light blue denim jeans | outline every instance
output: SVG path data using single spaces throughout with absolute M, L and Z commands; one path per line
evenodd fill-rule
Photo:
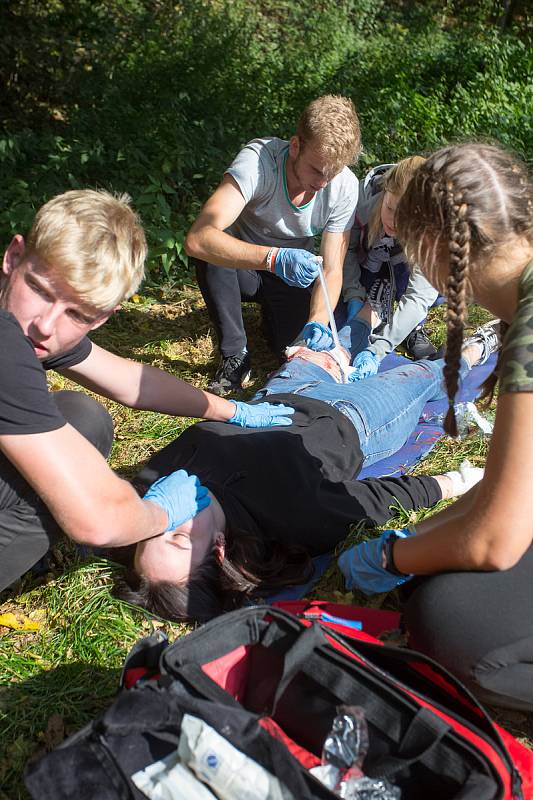
M 336 408 L 348 417 L 357 430 L 364 459 L 363 466 L 368 466 L 392 454 L 401 448 L 416 425 L 426 402 L 445 397 L 442 372 L 444 360 L 413 362 L 353 383 L 338 384 L 330 374 L 317 365 L 300 358 L 295 358 L 285 364 L 271 376 L 265 387 L 257 392 L 254 399 L 260 399 L 272 394 L 285 393 L 299 394 L 321 400 Z M 462 379 L 470 369 L 468 363 L 462 358 L 460 372 Z

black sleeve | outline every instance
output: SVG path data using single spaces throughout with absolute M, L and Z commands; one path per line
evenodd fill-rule
M 92 347 L 91 341 L 85 336 L 77 346 L 66 352 L 45 360 L 42 363 L 45 370 L 54 370 L 58 371 L 78 364 L 85 360 L 90 354 Z
M 346 489 L 356 503 L 354 505 L 355 516 L 352 522 L 365 521 L 377 525 L 382 525 L 394 515 L 394 507 L 400 507 L 406 510 L 416 510 L 433 506 L 442 499 L 442 493 L 439 485 L 433 477 L 425 476 L 403 476 L 395 478 L 369 478 L 343 483 Z
M 2 339 L 2 346 L 0 350 L 0 434 L 13 434 L 20 435 L 47 432 L 60 428 L 66 423 L 48 390 L 45 373 L 42 365 L 37 358 L 30 342 L 23 334 L 19 325 L 15 318 L 2 312 L 0 316 L 0 335 Z

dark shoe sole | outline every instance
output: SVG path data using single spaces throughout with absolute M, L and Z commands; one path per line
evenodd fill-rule
M 239 385 L 232 386 L 230 385 L 226 387 L 219 384 L 212 384 L 208 385 L 207 390 L 213 394 L 223 397 L 233 393 L 238 392 L 249 384 L 251 377 L 251 370 L 250 370 L 244 374 Z
M 422 360 L 427 360 L 434 359 L 438 352 L 436 348 L 432 350 L 428 350 L 423 354 L 416 354 L 410 350 L 406 349 L 406 353 L 408 357 L 415 361 Z

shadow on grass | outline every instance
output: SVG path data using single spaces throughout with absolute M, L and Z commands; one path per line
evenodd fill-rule
M 0 797 L 16 800 L 30 797 L 23 785 L 23 772 L 28 761 L 39 758 L 56 747 L 67 737 L 99 715 L 112 701 L 118 690 L 120 669 L 105 668 L 81 662 L 74 662 L 49 670 L 45 670 L 17 684 L 0 687 L 0 724 L 2 747 L 0 758 Z
M 91 339 L 100 346 L 122 357 L 148 364 L 154 364 L 187 380 L 208 380 L 213 377 L 219 362 L 219 358 L 215 343 L 216 337 L 205 308 L 194 308 L 200 297 L 199 291 L 193 289 L 185 302 L 163 302 L 137 307 L 129 303 L 110 318 L 104 326 L 91 335 Z M 253 390 L 259 388 L 264 382 L 267 374 L 279 365 L 266 343 L 261 326 L 260 307 L 254 303 L 243 303 L 243 318 L 253 361 Z
M 130 358 L 147 363 L 152 363 L 154 351 L 167 342 L 174 343 L 186 340 L 196 340 L 210 334 L 210 321 L 205 309 L 190 309 L 185 311 L 174 303 L 168 304 L 157 304 L 137 308 L 130 303 L 114 314 L 103 327 L 90 336 L 93 341 L 108 350 L 126 358 Z M 175 367 L 177 362 L 171 358 L 163 358 Z

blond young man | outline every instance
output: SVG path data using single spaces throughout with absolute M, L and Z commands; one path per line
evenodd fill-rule
M 113 440 L 112 422 L 104 408 L 89 396 L 76 392 L 48 392 L 44 370 L 54 369 L 88 389 L 130 407 L 259 427 L 274 424 L 290 424 L 291 409 L 266 404 L 262 407 L 231 402 L 199 390 L 158 369 L 122 358 L 90 342 L 86 335 L 103 324 L 124 299 L 134 294 L 143 277 L 146 246 L 143 230 L 126 197 L 115 197 L 105 192 L 82 190 L 63 193 L 40 208 L 26 241 L 20 234 L 14 237 L 4 255 L 0 285 L 0 447 L 0 589 L 5 588 L 43 556 L 60 530 L 76 541 L 98 546 L 115 546 L 136 542 L 165 532 L 193 516 L 208 504 L 207 492 L 194 477 L 181 470 L 156 483 L 142 501 L 128 483 L 115 475 L 105 462 Z
M 314 238 L 321 235 L 321 253 L 331 302 L 334 307 L 339 297 L 342 283 L 342 268 L 358 196 L 358 182 L 348 166 L 356 161 L 361 149 L 359 124 L 353 102 L 343 97 L 328 95 L 316 99 L 303 112 L 294 135 L 287 141 L 277 138 L 254 139 L 242 149 L 226 172 L 221 183 L 202 209 L 186 238 L 186 250 L 197 262 L 198 282 L 218 338 L 222 360 L 210 389 L 221 396 L 241 387 L 249 377 L 250 363 L 241 309 L 242 299 L 261 304 L 265 335 L 275 354 L 282 360 L 284 348 L 303 330 L 308 347 L 314 347 L 325 332 L 328 316 L 318 282 L 311 292 L 308 288 L 317 277 L 318 267 L 313 256 Z

